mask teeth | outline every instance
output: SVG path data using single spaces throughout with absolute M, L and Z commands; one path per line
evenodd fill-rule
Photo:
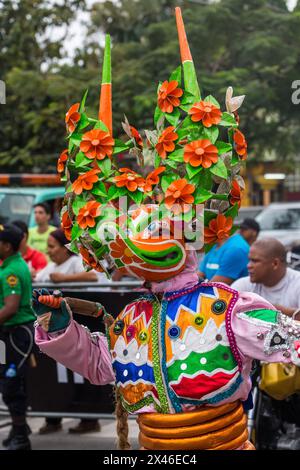
M 101 121 L 106 125 L 109 131 L 110 135 L 112 135 L 112 95 L 111 72 L 111 46 L 110 35 L 106 35 L 105 40 L 105 47 L 103 63 L 102 74 L 102 79 L 100 97 L 99 108 L 99 112 L 98 116 Z
M 201 97 L 195 69 L 187 38 L 186 34 L 183 20 L 180 7 L 176 7 L 175 12 L 177 27 L 181 58 L 184 74 L 184 78 L 185 90 L 194 95 L 198 101 Z

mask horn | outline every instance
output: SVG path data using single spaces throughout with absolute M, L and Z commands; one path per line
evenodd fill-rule
M 110 35 L 106 35 L 105 40 L 105 47 L 103 63 L 102 74 L 102 79 L 100 97 L 98 118 L 105 124 L 109 131 L 110 135 L 112 135 L 112 94 L 111 71 L 111 44 Z
M 197 100 L 201 99 L 200 91 L 197 79 L 196 73 L 192 56 L 190 50 L 185 30 L 184 24 L 180 7 L 176 7 L 175 10 L 176 21 L 177 27 L 181 58 L 184 74 L 184 80 L 185 90 L 194 95 Z

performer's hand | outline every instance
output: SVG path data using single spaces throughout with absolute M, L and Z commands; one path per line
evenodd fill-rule
M 44 289 L 34 289 L 33 292 L 32 302 L 33 308 L 37 317 L 37 321 L 42 328 L 48 333 L 51 333 L 63 330 L 67 328 L 72 317 L 72 312 L 68 304 L 62 297 L 61 293 L 57 292 L 54 296 L 49 290 L 42 288 Z

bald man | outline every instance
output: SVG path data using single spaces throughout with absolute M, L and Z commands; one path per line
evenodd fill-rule
M 285 247 L 277 240 L 272 238 L 266 238 L 255 241 L 249 250 L 249 259 L 248 268 L 249 276 L 240 279 L 234 282 L 231 287 L 239 291 L 245 291 L 257 293 L 275 306 L 279 310 L 287 315 L 292 316 L 295 311 L 300 308 L 300 272 L 287 267 Z

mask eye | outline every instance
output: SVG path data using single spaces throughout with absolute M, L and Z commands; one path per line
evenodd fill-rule
M 152 222 L 148 225 L 147 230 L 151 233 L 153 233 L 158 227 L 158 222 Z

